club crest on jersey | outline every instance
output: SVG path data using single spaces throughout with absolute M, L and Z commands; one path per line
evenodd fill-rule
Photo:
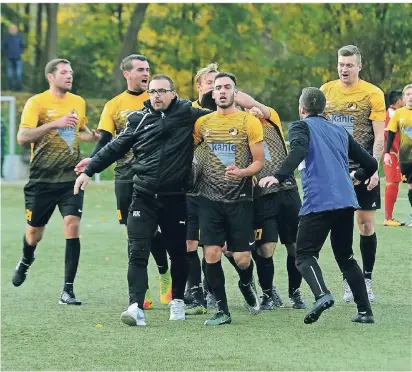
M 236 128 L 232 128 L 230 129 L 229 130 L 229 134 L 233 135 L 231 136 L 236 136 L 238 134 L 238 130 Z
M 347 104 L 347 108 L 352 110 L 356 110 L 357 108 L 357 104 L 353 102 L 351 102 Z

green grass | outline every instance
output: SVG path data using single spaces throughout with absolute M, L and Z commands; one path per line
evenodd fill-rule
M 233 324 L 216 328 L 207 328 L 201 324 L 210 315 L 194 316 L 183 322 L 169 322 L 168 309 L 156 303 L 156 308 L 147 312 L 148 328 L 127 327 L 120 322 L 119 315 L 128 305 L 126 274 L 126 243 L 125 231 L 116 221 L 113 184 L 90 185 L 86 195 L 81 233 L 82 250 L 79 270 L 75 288 L 77 296 L 88 303 L 80 307 L 67 307 L 57 305 L 63 279 L 64 245 L 61 216 L 56 211 L 47 228 L 45 236 L 37 251 L 37 259 L 30 271 L 27 281 L 18 289 L 11 285 L 11 274 L 21 254 L 22 239 L 25 226 L 23 186 L 2 186 L 2 255 L 1 267 L 2 291 L 1 302 L 2 370 L 188 370 L 330 370 L 399 371 L 411 370 L 411 228 L 384 228 L 382 210 L 377 215 L 378 252 L 374 275 L 374 285 L 377 302 L 373 307 L 376 325 L 361 325 L 352 323 L 350 319 L 356 312 L 354 305 L 344 305 L 341 300 L 342 290 L 341 278 L 328 241 L 322 251 L 320 261 L 327 284 L 337 300 L 336 306 L 327 312 L 314 325 L 304 325 L 303 320 L 305 312 L 285 308 L 253 317 L 244 311 L 234 269 L 224 261 L 229 302 L 233 319 Z M 282 297 L 286 301 L 287 279 L 285 266 L 286 256 L 284 246 L 278 246 L 275 258 L 276 267 L 275 280 Z M 405 199 L 397 201 L 395 217 L 405 218 L 409 210 L 404 184 L 399 195 Z M 150 279 L 153 295 L 157 293 L 156 269 L 151 259 L 150 266 Z M 355 231 L 355 257 L 359 259 L 359 234 Z M 305 283 L 302 289 L 308 304 L 313 300 Z M 96 324 L 103 324 L 103 328 L 96 328 Z

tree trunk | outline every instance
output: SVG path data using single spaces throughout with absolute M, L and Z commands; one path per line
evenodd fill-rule
M 137 3 L 133 13 L 123 42 L 120 48 L 116 58 L 115 63 L 112 74 L 113 80 L 113 87 L 116 93 L 122 92 L 124 85 L 122 72 L 119 67 L 123 59 L 127 56 L 131 54 L 136 53 L 137 37 L 145 16 L 146 11 L 149 4 Z
M 118 29 L 119 41 L 122 42 L 123 42 L 123 33 L 122 28 L 123 24 L 122 19 L 123 6 L 122 4 L 118 4 L 117 11 L 118 25 Z
M 42 51 L 42 19 L 43 5 L 44 4 L 40 3 L 36 5 L 36 36 L 35 34 L 36 40 L 35 46 L 34 63 L 34 71 L 32 83 L 32 92 L 36 91 L 37 88 L 43 75 L 41 63 Z
M 47 28 L 45 54 L 46 58 L 45 59 L 45 63 L 57 57 L 57 31 L 58 33 L 57 26 L 57 16 L 59 3 L 51 3 L 46 5 L 47 9 Z

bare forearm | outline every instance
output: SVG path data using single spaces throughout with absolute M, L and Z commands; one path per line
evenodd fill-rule
M 374 144 L 373 147 L 373 156 L 377 161 L 379 167 L 380 162 L 384 149 L 384 139 L 383 135 L 381 139 L 381 137 L 375 138 Z
M 253 176 L 259 172 L 263 167 L 265 163 L 259 160 L 255 160 L 246 168 L 244 170 L 244 177 L 249 177 Z
M 54 129 L 54 125 L 52 121 L 51 123 L 45 124 L 39 127 L 35 128 L 20 128 L 18 133 L 17 136 L 17 142 L 21 145 L 27 143 L 33 143 L 37 141 L 52 130 Z
M 95 140 L 95 139 L 92 132 L 90 130 L 86 129 L 87 130 L 79 131 L 79 140 L 83 142 L 94 142 Z

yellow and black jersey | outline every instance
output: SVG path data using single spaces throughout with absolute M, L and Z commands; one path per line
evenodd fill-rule
M 240 179 L 236 179 L 230 178 L 225 175 L 227 166 L 235 165 L 241 168 L 246 168 L 252 163 L 252 157 L 249 146 L 253 145 L 259 142 L 263 141 L 263 130 L 260 121 L 250 114 L 245 112 L 238 112 L 227 115 L 222 115 L 216 112 L 214 112 L 198 119 L 195 124 L 194 135 L 195 144 L 204 143 L 204 150 L 197 157 L 202 165 L 201 170 L 199 184 L 199 194 L 211 200 L 229 202 L 233 202 L 253 199 L 252 186 L 252 178 L 248 177 Z
M 374 134 L 372 121 L 379 121 L 384 122 L 386 118 L 386 112 L 384 94 L 381 89 L 368 82 L 361 80 L 353 87 L 348 89 L 343 87 L 339 79 L 325 84 L 320 88 L 326 96 L 326 106 L 325 113 L 327 118 L 332 122 L 345 128 L 354 138 L 360 144 L 371 154 L 373 154 Z M 351 164 L 351 167 L 356 167 L 356 164 Z
M 279 170 L 284 160 L 287 156 L 287 149 L 282 128 L 280 119 L 278 114 L 274 109 L 270 108 L 270 119 L 260 119 L 263 128 L 264 140 L 265 166 L 262 169 L 256 176 L 258 180 L 259 180 L 265 177 L 272 176 Z M 292 175 L 283 182 L 266 188 L 256 187 L 254 191 L 254 198 L 257 198 L 261 196 L 282 190 L 297 187 L 296 181 L 293 175 Z
M 103 130 L 108 132 L 115 136 L 117 136 L 125 127 L 127 121 L 127 117 L 130 112 L 142 109 L 144 107 L 143 103 L 150 98 L 147 92 L 138 93 L 127 90 L 106 103 L 102 112 L 97 130 Z M 117 161 L 117 164 L 115 168 L 115 178 L 116 182 L 131 182 L 133 179 L 133 173 L 131 169 L 131 164 L 133 157 L 133 153 L 131 149 L 125 157 Z
M 400 136 L 399 163 L 412 163 L 412 109 L 404 107 L 395 111 L 393 115 L 388 124 L 387 129 L 395 133 L 399 132 Z
M 33 182 L 56 183 L 73 181 L 77 177 L 74 171 L 75 165 L 80 161 L 79 138 L 79 130 L 84 128 L 87 124 L 85 100 L 81 97 L 67 92 L 64 98 L 60 98 L 53 96 L 49 90 L 32 97 L 26 102 L 21 117 L 20 128 L 36 128 L 56 120 L 71 113 L 77 115 L 78 118 L 76 128 L 62 128 L 52 130 L 45 135 L 36 142 L 31 144 L 31 150 L 30 171 L 29 180 Z

